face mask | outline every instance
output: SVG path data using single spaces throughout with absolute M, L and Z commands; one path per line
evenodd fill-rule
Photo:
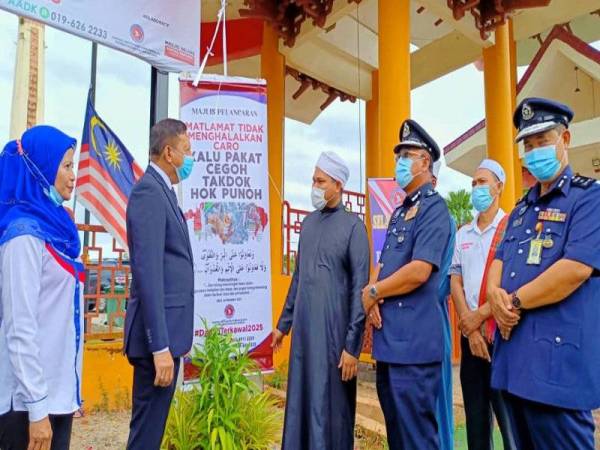
M 490 186 L 485 185 L 481 186 L 477 186 L 473 188 L 471 196 L 473 207 L 479 212 L 483 212 L 488 210 L 493 202 L 493 198 L 490 192 Z
M 62 205 L 65 200 L 59 193 L 56 189 L 54 185 L 50 186 L 48 190 L 44 188 L 44 192 L 52 202 L 54 205 L 58 207 Z
M 312 204 L 315 209 L 320 211 L 320 210 L 324 209 L 327 203 L 327 201 L 325 198 L 325 190 L 319 188 L 313 187 L 312 190 L 311 194 L 311 198 Z
M 189 177 L 193 169 L 194 161 L 193 157 L 185 154 L 182 165 L 179 167 L 175 167 L 176 171 L 179 181 L 183 181 Z
M 396 170 L 395 172 L 397 184 L 403 189 L 410 184 L 414 177 L 412 173 L 412 166 L 414 162 L 412 159 L 402 157 L 397 160 L 396 166 Z
M 556 144 L 534 149 L 526 153 L 524 157 L 526 167 L 537 180 L 541 182 L 545 182 L 553 179 L 558 174 L 561 164 L 557 157 L 557 153 Z

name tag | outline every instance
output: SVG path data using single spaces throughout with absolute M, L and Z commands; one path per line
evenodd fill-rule
M 543 240 L 538 238 L 530 240 L 530 245 L 529 252 L 526 264 L 531 265 L 539 265 L 541 262 L 541 257 L 543 245 Z

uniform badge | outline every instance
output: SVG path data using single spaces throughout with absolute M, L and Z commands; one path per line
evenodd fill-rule
M 554 246 L 554 242 L 550 236 L 546 236 L 543 241 L 542 244 L 543 248 L 545 249 L 549 249 L 553 247 Z
M 527 121 L 531 120 L 534 116 L 534 113 L 532 108 L 526 103 L 525 103 L 522 108 L 522 119 Z
M 521 207 L 518 212 L 519 216 L 525 215 L 524 214 L 527 210 L 528 209 L 528 205 L 524 205 L 526 206 Z
M 410 134 L 410 128 L 408 124 L 409 123 L 405 123 L 403 127 L 402 136 L 403 138 L 407 138 Z
M 523 218 L 522 217 L 518 217 L 520 218 L 514 220 L 512 225 L 516 228 L 517 227 L 521 226 L 523 222 Z
M 567 217 L 567 213 L 563 213 L 558 209 L 553 208 L 549 208 L 544 211 L 540 211 L 538 215 L 538 220 L 542 221 L 559 222 L 565 222 Z
M 397 242 L 400 243 L 404 242 L 405 238 L 405 237 L 404 233 L 401 233 L 397 238 Z

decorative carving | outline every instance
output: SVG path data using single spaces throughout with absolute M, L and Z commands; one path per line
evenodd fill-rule
M 447 5 L 453 12 L 453 16 L 455 20 L 459 20 L 463 18 L 468 10 L 472 14 L 475 19 L 475 25 L 479 31 L 482 39 L 487 39 L 494 30 L 499 26 L 505 23 L 510 14 L 519 9 L 525 9 L 545 6 L 549 5 L 551 0 L 447 0 Z
M 353 103 L 356 101 L 356 97 L 336 89 L 297 70 L 290 67 L 286 66 L 286 74 L 291 76 L 300 83 L 300 87 L 298 89 L 293 95 L 293 99 L 298 99 L 308 88 L 312 88 L 314 90 L 321 89 L 325 94 L 329 94 L 326 100 L 320 107 L 321 111 L 326 108 L 334 101 L 338 98 L 342 101 L 349 101 Z
M 300 32 L 302 23 L 308 18 L 312 19 L 312 25 L 322 28 L 326 25 L 327 17 L 332 11 L 334 0 L 244 0 L 245 9 L 240 9 L 239 13 L 241 17 L 249 17 L 262 19 L 266 21 L 270 26 L 274 28 L 286 46 L 293 47 L 295 43 L 296 38 Z M 348 3 L 354 3 L 358 4 L 362 0 L 347 0 Z

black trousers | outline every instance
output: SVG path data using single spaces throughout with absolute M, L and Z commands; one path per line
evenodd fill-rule
M 29 442 L 29 419 L 28 412 L 16 411 L 11 410 L 7 413 L 0 416 L 0 450 L 26 450 Z M 51 450 L 69 450 L 73 418 L 73 414 L 65 415 L 50 415 L 49 418 L 52 430 L 52 437 Z
M 161 444 L 172 399 L 175 391 L 178 371 L 180 363 L 180 358 L 174 358 L 174 378 L 172 384 L 167 387 L 160 387 L 154 386 L 155 372 L 153 357 L 148 358 L 129 358 L 129 362 L 134 366 L 132 415 L 130 425 L 130 432 L 127 445 L 127 450 L 159 450 Z
M 461 336 L 461 358 L 460 377 L 464 403 L 466 419 L 467 441 L 469 450 L 493 450 L 493 418 L 495 414 L 502 436 L 505 450 L 512 450 L 516 449 L 507 403 L 503 393 L 491 388 L 491 364 L 483 359 L 472 355 L 467 338 Z M 491 356 L 492 352 L 491 344 L 488 349 Z

